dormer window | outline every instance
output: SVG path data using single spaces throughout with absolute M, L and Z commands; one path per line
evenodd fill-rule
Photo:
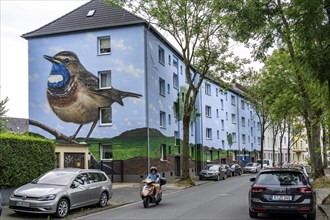
M 95 13 L 95 10 L 89 10 L 86 16 L 88 17 L 92 17 Z

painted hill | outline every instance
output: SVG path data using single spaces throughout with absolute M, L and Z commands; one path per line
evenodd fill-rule
M 146 137 L 147 135 L 147 128 L 136 128 L 138 129 L 129 130 L 122 133 L 118 136 L 114 138 L 123 138 L 140 137 Z M 149 136 L 154 137 L 165 137 L 161 132 L 156 129 L 152 128 L 149 128 Z

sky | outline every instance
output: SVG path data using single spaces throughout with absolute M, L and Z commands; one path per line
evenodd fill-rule
M 21 35 L 35 30 L 62 16 L 88 2 L 88 0 L 64 0 L 48 1 L 36 0 L 32 1 L 26 0 L 21 1 L 15 0 L 0 0 L 1 18 L 1 22 L 0 29 L 1 33 L 0 42 L 0 48 L 1 52 L 0 59 L 0 100 L 4 100 L 7 96 L 9 100 L 6 105 L 7 112 L 6 116 L 18 118 L 29 118 L 28 107 L 28 41 L 21 37 Z M 249 52 L 246 48 L 240 47 L 238 48 L 234 48 L 234 50 L 245 57 L 249 56 Z
M 7 112 L 6 116 L 20 118 L 28 118 L 28 41 L 21 37 L 21 35 L 32 31 L 39 28 L 60 17 L 82 5 L 89 1 L 85 0 L 71 0 L 43 1 L 39 0 L 31 1 L 25 0 L 21 1 L 11 0 L 0 0 L 1 18 L 1 22 L 0 29 L 1 33 L 0 42 L 0 48 L 1 52 L 0 57 L 0 100 L 4 100 L 7 96 L 9 100 L 6 105 Z

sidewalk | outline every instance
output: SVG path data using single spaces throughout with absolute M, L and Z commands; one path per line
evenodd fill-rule
M 314 191 L 316 191 L 317 201 L 317 205 L 320 211 L 321 211 L 326 215 L 329 220 L 330 218 L 330 204 L 329 206 L 330 200 L 330 188 L 321 188 Z M 328 178 L 330 178 L 330 169 L 326 169 L 325 171 Z

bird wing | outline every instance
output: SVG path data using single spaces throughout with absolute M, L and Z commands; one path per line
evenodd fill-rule
M 106 89 L 100 89 L 99 86 L 99 79 L 93 74 L 87 71 L 85 71 L 80 73 L 79 72 L 78 80 L 82 83 L 83 83 L 85 87 L 95 95 L 104 97 L 104 98 L 109 100 L 109 106 L 114 102 L 116 102 L 120 104 L 121 105 L 123 105 L 122 98 L 116 89 L 112 88 Z

